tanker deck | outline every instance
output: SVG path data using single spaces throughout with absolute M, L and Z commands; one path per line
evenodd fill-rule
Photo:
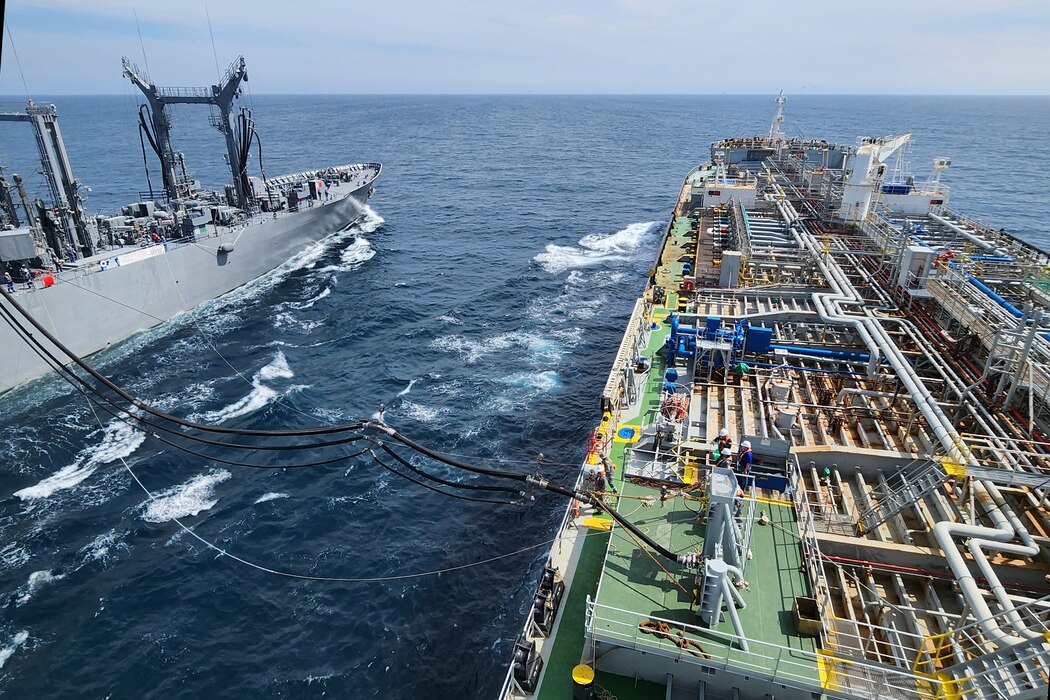
M 949 209 L 941 159 L 925 186 L 886 181 L 884 165 L 909 136 L 861 139 L 855 147 L 785 138 L 780 110 L 768 136 L 714 143 L 711 161 L 687 175 L 644 295 L 637 300 L 601 399 L 601 420 L 590 440 L 577 488 L 600 490 L 609 477 L 605 501 L 679 561 L 675 561 L 593 508 L 576 503 L 567 510 L 501 695 L 505 698 L 567 698 L 575 692 L 627 698 L 1046 698 L 1050 660 L 1050 442 L 1050 255 Z M 736 448 L 750 444 L 752 467 L 741 467 L 738 452 L 723 462 L 715 439 L 724 428 Z

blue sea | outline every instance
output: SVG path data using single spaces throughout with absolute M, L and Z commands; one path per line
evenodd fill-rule
M 251 429 L 299 428 L 370 417 L 384 402 L 387 422 L 428 447 L 530 473 L 543 452 L 543 475 L 565 484 L 573 481 L 586 437 L 599 418 L 598 396 L 684 175 L 707 156 L 711 140 L 766 132 L 773 112 L 772 96 L 614 97 L 476 96 L 252 96 L 240 101 L 254 108 L 268 176 L 342 162 L 379 161 L 385 166 L 368 217 L 355 229 L 328 239 L 247 286 L 92 358 L 98 367 L 136 395 L 178 415 Z M 452 500 L 399 479 L 364 457 L 328 467 L 263 471 L 238 469 L 178 452 L 92 408 L 58 379 L 48 378 L 0 399 L 0 695 L 15 697 L 494 698 L 565 501 L 540 493 L 523 508 Z M 1042 208 L 1050 199 L 1050 143 L 1044 137 L 1050 98 L 799 96 L 786 104 L 788 134 L 853 142 L 856 136 L 913 132 L 912 169 L 923 180 L 935 155 L 954 159 L 946 176 L 953 206 L 1041 245 L 1050 246 Z M 121 96 L 37 98 L 57 104 L 74 172 L 89 187 L 88 210 L 113 211 L 147 188 L 136 122 L 137 101 L 130 91 Z M 224 144 L 203 111 L 176 110 L 175 145 L 205 184 L 225 183 Z M 0 136 L 0 161 L 25 176 L 31 194 L 44 195 L 32 134 L 26 125 L 5 124 Z M 227 553 L 267 568 L 316 576 L 373 580 L 339 583 L 278 577 L 216 553 L 182 529 L 176 519 Z M 255 455 L 250 458 L 276 465 L 318 454 Z M 0 111 L 22 109 L 24 101 L 6 97 Z M 446 468 L 432 467 L 445 478 L 471 479 Z M 455 568 L 503 555 L 484 565 Z

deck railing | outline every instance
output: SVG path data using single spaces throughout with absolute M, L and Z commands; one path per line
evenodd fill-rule
M 846 696 L 874 700 L 889 698 L 908 700 L 931 700 L 945 696 L 941 681 L 888 665 L 791 648 L 772 643 L 747 638 L 748 652 L 738 648 L 740 638 L 732 634 L 599 604 L 588 599 L 585 625 L 588 638 L 649 654 L 658 654 L 675 660 L 730 671 L 813 692 L 827 691 Z M 642 632 L 641 624 L 649 622 L 664 623 L 694 638 L 716 640 L 718 644 L 708 644 L 701 653 L 692 646 L 687 649 L 675 644 L 673 639 Z
M 791 495 L 796 511 L 802 543 L 803 566 L 818 608 L 818 612 L 824 636 L 828 635 L 833 614 L 829 585 L 824 574 L 813 510 L 805 496 L 805 486 L 797 456 L 793 452 L 788 464 Z
M 632 360 L 637 357 L 648 342 L 648 326 L 650 315 L 650 306 L 642 297 L 635 302 L 630 318 L 601 397 L 603 413 L 619 413 L 623 397 L 625 393 L 628 373 L 632 371 L 631 366 Z

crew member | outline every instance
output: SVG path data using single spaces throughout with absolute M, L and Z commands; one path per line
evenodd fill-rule
M 735 464 L 735 472 L 743 491 L 749 492 L 753 483 L 750 473 L 753 461 L 753 453 L 751 449 L 750 441 L 746 440 L 741 442 L 740 451 Z
M 737 466 L 736 470 L 738 474 L 746 476 L 749 475 L 753 462 L 753 454 L 750 441 L 745 440 L 740 443 L 740 452 L 737 461 Z
M 718 468 L 732 469 L 734 464 L 733 460 L 734 452 L 735 451 L 731 444 L 721 451 L 715 466 Z
M 602 456 L 603 474 L 604 474 L 609 487 L 614 493 L 618 493 L 615 483 L 615 475 L 616 465 L 609 460 L 607 456 Z
M 594 489 L 599 492 L 605 492 L 607 484 L 606 473 L 604 467 L 599 467 L 598 471 L 595 474 Z
M 722 428 L 719 432 L 719 434 L 715 441 L 717 450 L 721 452 L 732 446 L 732 439 L 729 435 L 727 428 Z

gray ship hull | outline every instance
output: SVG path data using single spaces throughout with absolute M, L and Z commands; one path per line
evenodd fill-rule
M 165 252 L 130 264 L 97 271 L 64 271 L 54 286 L 18 294 L 18 302 L 72 351 L 83 357 L 99 351 L 136 333 L 155 326 L 182 312 L 233 290 L 284 263 L 303 248 L 364 218 L 372 180 L 360 187 L 343 186 L 334 200 L 275 218 L 258 217 L 248 226 L 218 232 L 216 236 L 190 243 L 170 244 Z M 0 323 L 0 394 L 47 373 L 52 370 L 7 323 Z M 226 254 L 218 249 L 225 244 L 234 248 Z M 0 304 L 11 308 L 5 299 Z

